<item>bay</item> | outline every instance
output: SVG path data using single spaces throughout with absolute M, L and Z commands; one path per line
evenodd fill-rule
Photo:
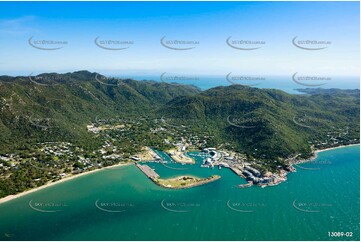
M 197 163 L 193 165 L 182 165 L 173 163 L 164 153 L 159 153 L 168 160 L 168 164 L 154 163 L 147 163 L 163 177 L 172 177 L 185 174 L 205 177 L 215 174 L 220 175 L 221 179 L 202 186 L 180 190 L 171 190 L 159 187 L 151 181 L 133 165 L 107 169 L 64 182 L 27 195 L 0 205 L 0 240 L 360 240 L 359 210 L 360 202 L 360 145 L 342 148 L 320 152 L 317 159 L 313 162 L 300 165 L 296 173 L 289 173 L 287 181 L 277 186 L 262 188 L 256 186 L 242 189 L 235 187 L 246 182 L 227 168 L 217 169 L 199 168 L 202 159 L 197 152 L 192 152 L 187 155 L 196 157 Z M 333 237 L 329 237 L 329 232 L 351 232 L 352 236 Z

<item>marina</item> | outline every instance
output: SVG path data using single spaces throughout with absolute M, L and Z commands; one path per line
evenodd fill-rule
M 191 241 L 200 240 L 213 241 L 246 240 L 250 241 L 265 240 L 329 240 L 327 233 L 331 226 L 341 230 L 353 232 L 352 240 L 359 240 L 359 193 L 354 189 L 359 187 L 359 146 L 355 146 L 320 152 L 316 162 L 331 161 L 330 165 L 324 166 L 321 170 L 313 171 L 300 169 L 295 173 L 290 173 L 288 181 L 271 188 L 260 189 L 256 186 L 243 189 L 236 188 L 243 180 L 232 169 L 199 169 L 203 157 L 196 156 L 197 165 L 184 165 L 190 168 L 185 171 L 173 170 L 155 162 L 145 164 L 162 177 L 169 178 L 186 175 L 205 178 L 215 174 L 222 176 L 218 181 L 190 189 L 164 189 L 151 183 L 144 172 L 134 165 L 122 166 L 111 169 L 105 169 L 43 189 L 0 205 L 0 239 L 9 241 L 36 240 L 66 240 L 92 241 L 97 240 L 125 240 L 129 241 L 140 240 L 156 240 L 169 241 L 176 237 L 180 240 Z M 94 204 L 98 200 L 98 206 L 109 210 L 126 211 L 119 213 L 108 213 L 98 209 Z M 299 211 L 294 207 L 293 203 L 300 208 L 321 211 L 317 214 Z M 28 205 L 31 200 L 33 207 L 58 212 L 46 213 L 35 211 Z M 314 167 L 320 164 L 304 163 L 304 167 Z M 333 201 L 328 200 L 335 193 L 339 194 Z M 143 168 L 152 178 L 155 173 Z M 173 164 L 171 160 L 169 164 L 182 168 L 182 164 Z M 208 232 L 199 237 L 199 230 Z M 270 221 L 274 221 L 275 226 L 270 229 Z M 244 214 L 238 211 L 253 211 Z M 332 204 L 332 206 L 323 206 L 323 204 Z M 59 204 L 60 208 L 51 206 Z M 330 180 L 330 172 L 334 173 Z M 214 227 L 219 229 L 208 229 Z

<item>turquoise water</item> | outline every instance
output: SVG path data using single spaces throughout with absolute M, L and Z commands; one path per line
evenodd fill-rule
M 252 75 L 249 76 L 245 75 L 245 77 L 249 77 L 256 78 L 256 80 L 248 80 L 242 81 L 236 78 L 243 75 L 239 73 L 232 73 L 231 77 L 235 78 L 234 82 L 231 78 L 226 79 L 226 75 L 211 76 L 184 74 L 185 75 L 178 74 L 166 73 L 162 79 L 159 75 L 150 75 L 138 76 L 140 75 L 117 76 L 120 78 L 131 78 L 137 80 L 152 80 L 161 82 L 161 81 L 169 83 L 173 82 L 172 79 L 167 79 L 167 77 L 183 77 L 184 79 L 176 81 L 173 81 L 182 84 L 194 85 L 204 90 L 219 86 L 228 86 L 233 84 L 227 80 L 230 80 L 235 84 L 249 85 L 249 86 L 257 88 L 268 88 L 281 90 L 293 94 L 299 94 L 301 93 L 294 89 L 311 88 L 323 88 L 328 89 L 332 88 L 349 89 L 360 89 L 360 81 L 358 77 L 333 77 L 328 81 L 319 82 L 313 81 L 303 81 L 304 86 L 293 81 L 292 75 L 293 73 L 288 76 L 282 76 Z M 324 84 L 320 86 L 308 86 L 308 84 Z
M 289 174 L 287 181 L 277 186 L 264 188 L 254 187 L 240 189 L 235 186 L 246 182 L 228 169 L 213 169 L 199 168 L 202 157 L 197 157 L 197 165 L 181 165 L 170 162 L 165 165 L 158 163 L 148 163 L 163 177 L 170 177 L 185 174 L 195 175 L 203 177 L 218 173 L 222 178 L 206 185 L 183 190 L 168 190 L 155 185 L 133 165 L 108 169 L 74 179 L 42 190 L 0 205 L 0 240 L 359 240 L 360 235 L 359 214 L 360 192 L 359 194 L 360 146 L 354 146 L 321 152 L 315 162 L 301 165 L 297 172 Z M 328 232 L 352 232 L 352 237 L 329 237 Z M 198 153 L 189 153 L 190 157 Z

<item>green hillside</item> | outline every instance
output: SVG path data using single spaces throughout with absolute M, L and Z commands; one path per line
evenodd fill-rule
M 213 88 L 191 97 L 179 97 L 172 100 L 160 109 L 160 113 L 172 118 L 191 125 L 206 127 L 219 135 L 219 139 L 223 142 L 230 142 L 235 149 L 253 156 L 273 159 L 279 157 L 287 157 L 296 153 L 311 154 L 310 145 L 313 144 L 320 148 L 337 145 L 336 141 L 330 141 L 329 137 L 338 137 L 338 143 L 343 138 L 349 142 L 359 140 L 359 90 L 346 91 L 342 90 L 333 90 L 332 94 L 324 91 L 315 92 L 310 95 L 291 95 L 279 90 L 251 88 L 239 85 L 231 85 L 233 86 Z M 339 133 L 348 133 L 340 137 Z
M 93 142 L 92 138 L 86 130 L 86 125 L 92 122 L 96 119 L 121 117 L 123 118 L 145 116 L 151 116 L 154 109 L 178 96 L 191 95 L 200 92 L 197 88 L 190 86 L 173 85 L 159 82 L 110 79 L 104 77 L 96 73 L 91 73 L 87 71 L 81 71 L 73 73 L 59 74 L 53 73 L 40 75 L 35 77 L 16 77 L 0 76 L 0 141 L 2 149 L 13 147 L 14 143 L 18 146 L 30 140 L 37 142 L 51 141 L 55 140 L 79 142 L 89 146 Z
M 237 155 L 239 162 L 249 161 L 263 172 L 271 171 L 276 173 L 282 169 L 287 169 L 289 157 L 307 158 L 312 155 L 311 147 L 324 148 L 355 143 L 359 143 L 360 107 L 359 90 L 317 89 L 302 89 L 303 95 L 291 95 L 279 90 L 254 88 L 238 85 L 214 88 L 204 91 L 192 86 L 149 81 L 138 81 L 126 79 L 107 78 L 99 74 L 86 71 L 62 74 L 49 73 L 31 77 L 20 77 L 0 76 L 0 164 L 2 168 L 0 175 L 0 197 L 16 193 L 54 181 L 61 179 L 64 174 L 76 174 L 128 161 L 146 146 L 164 150 L 185 145 L 191 150 L 215 147 Z

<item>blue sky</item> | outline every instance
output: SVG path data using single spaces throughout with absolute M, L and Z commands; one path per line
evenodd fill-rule
M 111 75 L 155 75 L 159 73 L 168 72 L 204 75 L 221 75 L 232 72 L 260 75 L 286 76 L 296 72 L 307 74 L 321 74 L 331 76 L 359 76 L 360 15 L 358 2 L 59 2 L 0 2 L 0 75 L 26 75 L 30 73 L 51 72 L 65 72 L 85 69 Z M 304 40 L 313 40 L 332 41 L 325 50 L 309 51 L 297 48 L 291 42 L 295 36 Z M 183 51 L 177 51 L 165 48 L 160 43 L 160 39 L 164 36 L 168 39 L 199 41 L 194 49 Z M 125 40 L 135 42 L 128 49 L 116 51 L 105 50 L 96 46 L 94 41 L 97 36 L 104 40 Z M 265 41 L 260 50 L 244 51 L 231 48 L 226 44 L 226 39 L 231 36 L 236 40 Z M 30 37 L 39 40 L 67 41 L 62 49 L 50 51 L 39 50 L 29 45 L 28 41 Z

